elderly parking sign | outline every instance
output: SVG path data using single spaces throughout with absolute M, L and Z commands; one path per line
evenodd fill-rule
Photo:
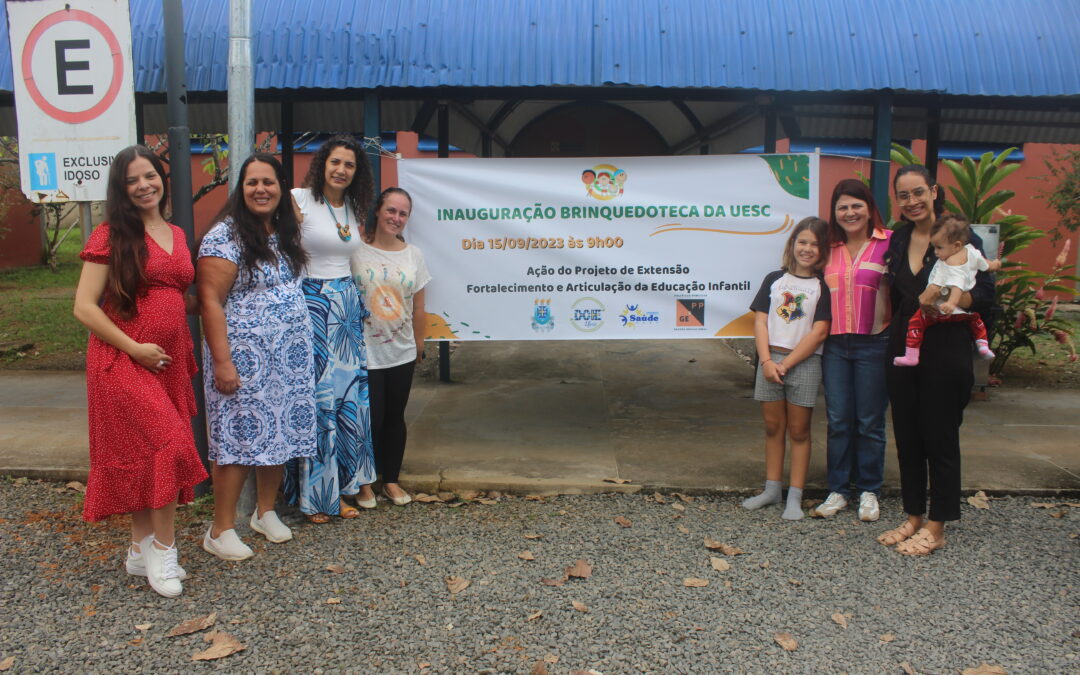
M 34 202 L 105 200 L 109 161 L 119 150 L 135 142 L 134 100 L 132 78 L 130 24 L 127 0 L 97 0 L 75 3 L 60 0 L 6 1 L 15 80 L 16 115 L 18 121 L 22 190 Z

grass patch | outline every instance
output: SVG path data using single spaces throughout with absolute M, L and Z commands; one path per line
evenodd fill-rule
M 1002 374 L 1003 385 L 1007 387 L 1048 387 L 1072 389 L 1080 389 L 1080 360 L 1071 363 L 1067 346 L 1058 343 L 1051 336 L 1039 335 L 1032 338 L 1036 345 L 1036 354 L 1025 348 L 1014 351 L 1006 364 Z M 1072 314 L 1067 317 L 1074 335 L 1074 341 L 1080 341 L 1080 314 Z
M 82 247 L 78 237 L 70 238 L 62 244 L 58 257 L 58 271 L 54 272 L 44 265 L 0 271 L 0 369 L 81 369 L 85 367 L 85 354 L 88 332 L 72 315 L 74 294 L 81 268 L 81 262 L 77 256 Z

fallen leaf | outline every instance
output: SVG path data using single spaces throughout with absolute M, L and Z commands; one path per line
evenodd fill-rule
M 420 503 L 434 503 L 443 501 L 436 495 L 430 495 L 423 493 L 419 493 L 413 496 L 413 500 Z
M 0 671 L 5 671 L 10 669 L 14 663 L 16 657 L 12 656 L 9 656 L 0 661 Z
M 888 633 L 880 636 L 880 641 L 885 643 L 889 643 L 895 641 L 895 635 L 891 634 L 892 633 Z
M 479 491 L 473 490 L 464 490 L 457 493 L 458 498 L 464 501 L 471 501 L 477 499 L 480 495 Z
M 798 580 L 793 578 L 789 578 L 789 583 L 794 586 L 799 586 L 803 583 L 802 582 Z
M 562 586 L 566 582 L 567 578 L 565 576 L 559 579 L 549 578 L 541 578 L 540 581 L 543 584 L 549 586 Z
M 422 554 L 414 554 L 414 559 L 422 566 L 427 564 L 426 557 Z
M 516 556 L 522 560 L 531 561 L 535 560 L 535 556 L 528 550 L 526 550 L 520 553 Z
M 539 495 L 526 495 L 525 500 L 528 501 L 544 502 L 545 501 L 543 497 Z
M 439 491 L 437 495 L 438 500 L 445 503 L 454 500 L 455 496 L 453 492 L 445 491 Z
M 431 665 L 430 663 L 426 662 L 420 662 L 418 663 L 418 667 L 422 670 L 430 667 Z
M 558 513 L 558 515 L 562 515 L 563 516 L 568 514 L 568 511 L 566 510 L 559 510 Z
M 628 479 L 619 478 L 613 477 L 602 478 L 602 481 L 605 482 L 622 485 L 622 484 L 626 484 L 632 482 Z
M 535 663 L 530 672 L 530 675 L 549 675 L 549 672 L 546 667 L 543 661 L 539 661 Z
M 133 646 L 137 646 L 143 643 L 144 641 L 145 640 L 141 637 L 131 640 L 127 643 Z
M 531 534 L 527 534 L 523 535 L 525 539 L 534 540 L 540 539 L 543 538 L 543 534 L 537 534 L 529 533 Z
M 543 612 L 539 610 L 529 615 L 526 619 L 526 621 L 531 621 L 535 620 L 539 618 L 543 615 Z
M 459 501 L 458 501 L 451 503 L 447 503 L 447 507 L 450 508 L 458 508 L 465 505 L 468 502 Z
M 573 608 L 579 612 L 585 613 L 589 613 L 589 609 L 585 604 L 575 600 L 571 602 Z
M 665 504 L 667 503 L 664 497 L 658 492 L 654 492 L 652 497 L 656 503 L 661 504 Z
M 690 530 L 684 526 L 681 525 L 677 527 L 678 531 L 682 533 L 683 534 L 689 534 Z
M 498 501 L 494 499 L 486 498 L 480 498 L 476 500 L 479 504 L 491 506 L 492 505 L 497 505 Z
M 148 630 L 152 627 L 153 623 L 145 623 L 143 624 L 138 624 L 134 626 L 135 630 L 144 631 Z
M 708 580 L 699 578 L 684 578 L 682 582 L 685 587 L 705 587 L 709 585 Z
M 342 565 L 338 564 L 331 564 L 326 567 L 325 570 L 336 574 L 341 574 L 345 573 L 345 569 Z
M 717 571 L 722 572 L 730 570 L 731 566 L 726 560 L 714 556 L 710 556 L 710 563 L 712 568 Z
M 487 496 L 488 499 L 501 499 L 504 495 L 500 491 L 494 490 L 490 490 L 492 491 L 488 491 Z
M 996 665 L 991 665 L 984 662 L 979 667 L 965 669 L 962 671 L 962 675 L 1007 675 L 1006 671 L 1003 667 Z
M 337 604 L 341 604 L 341 599 L 336 597 L 331 597 L 326 599 L 325 604 L 329 604 L 328 605 L 332 604 L 336 605 Z
M 445 580 L 447 587 L 451 594 L 456 594 L 462 591 L 469 586 L 471 582 L 463 577 L 451 575 L 446 577 Z
M 672 508 L 677 511 L 683 512 L 685 511 L 685 507 L 683 504 L 679 503 L 672 503 Z
M 989 499 L 984 491 L 981 490 L 967 498 L 967 502 L 972 506 L 979 509 L 989 509 Z
M 1037 502 L 1032 504 L 1031 502 L 1030 507 L 1035 508 L 1041 508 L 1046 509 L 1055 508 L 1057 505 L 1057 503 Z
M 776 633 L 774 635 L 774 639 L 785 651 L 795 651 L 798 647 L 798 641 L 789 633 Z
M 1080 508 L 1080 502 L 1066 502 L 1064 505 L 1071 508 Z
M 1058 519 L 1062 518 L 1066 515 L 1066 511 L 1062 510 L 1054 513 L 1048 514 L 1051 516 L 1050 517 Z
M 566 568 L 565 572 L 567 577 L 586 579 L 590 577 L 593 569 L 591 565 L 586 561 L 582 559 L 578 559 L 571 567 Z
M 622 516 L 617 516 L 612 520 L 617 524 L 624 528 L 628 528 L 632 526 L 632 522 L 628 519 Z
M 689 496 L 682 493 L 675 492 L 671 495 L 676 497 L 680 500 L 685 503 L 691 503 L 694 501 L 694 497 Z
M 203 630 L 213 625 L 216 621 L 217 613 L 215 612 L 205 616 L 187 620 L 173 627 L 167 634 L 168 637 L 174 637 L 189 634 Z
M 707 536 L 704 539 L 704 545 L 707 549 L 714 550 L 718 550 L 724 545 L 719 542 L 714 540 Z
M 212 642 L 211 646 L 205 650 L 197 653 L 192 656 L 193 661 L 213 660 L 222 658 L 246 649 L 246 646 L 242 644 L 233 636 L 227 633 L 220 631 L 214 631 L 205 636 L 204 641 Z
M 548 654 L 544 657 L 543 661 L 550 664 L 554 664 L 558 662 L 559 658 L 556 654 Z
M 724 555 L 732 556 L 746 554 L 746 552 L 737 547 L 716 541 L 706 536 L 704 539 L 704 543 L 705 547 L 711 550 L 719 550 Z
M 899 667 L 908 675 L 917 675 L 917 674 L 913 667 L 907 661 L 899 663 Z
M 831 615 L 832 620 L 840 626 L 846 629 L 848 626 L 848 619 L 850 615 L 845 614 L 837 612 Z
M 70 481 L 64 485 L 69 489 L 82 493 L 86 493 L 86 486 L 82 483 L 78 481 Z

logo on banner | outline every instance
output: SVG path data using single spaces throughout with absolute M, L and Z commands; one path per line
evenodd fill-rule
M 534 302 L 534 309 L 531 324 L 534 331 L 539 332 L 545 332 L 553 330 L 555 323 L 550 307 L 551 299 L 536 299 Z
M 675 312 L 676 316 L 675 323 L 676 328 L 704 328 L 705 324 L 705 298 L 677 298 Z
M 606 201 L 623 194 L 627 176 L 626 172 L 610 164 L 599 164 L 582 172 L 581 179 L 586 188 L 587 194 L 595 199 Z
M 660 320 L 660 316 L 658 312 L 652 311 L 644 311 L 640 309 L 639 305 L 632 305 L 628 304 L 623 311 L 619 313 L 619 318 L 622 326 L 632 328 L 638 325 L 653 324 L 658 324 Z
M 604 322 L 603 315 L 605 308 L 603 304 L 597 299 L 590 297 L 583 297 L 573 303 L 572 308 L 571 321 L 575 328 L 583 332 L 594 332 L 600 329 Z

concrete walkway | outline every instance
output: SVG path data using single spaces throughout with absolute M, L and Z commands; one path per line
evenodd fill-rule
M 403 476 L 404 484 L 418 490 L 495 489 L 519 493 L 565 493 L 675 488 L 686 492 L 755 490 L 763 481 L 762 428 L 759 405 L 752 400 L 752 369 L 720 340 L 462 343 L 453 353 L 451 383 L 436 382 L 427 367 L 416 382 L 408 411 L 410 435 Z M 984 489 L 1004 493 L 1080 493 L 1080 390 L 996 389 L 987 401 L 972 401 L 962 430 L 964 490 Z M 0 374 L 0 473 L 66 479 L 83 479 L 87 469 L 85 386 L 82 373 L 13 372 Z M 824 491 L 824 400 L 815 414 L 810 492 Z M 890 440 L 886 470 L 886 492 L 898 491 L 895 450 Z M 605 482 L 605 478 L 628 479 L 626 486 Z

